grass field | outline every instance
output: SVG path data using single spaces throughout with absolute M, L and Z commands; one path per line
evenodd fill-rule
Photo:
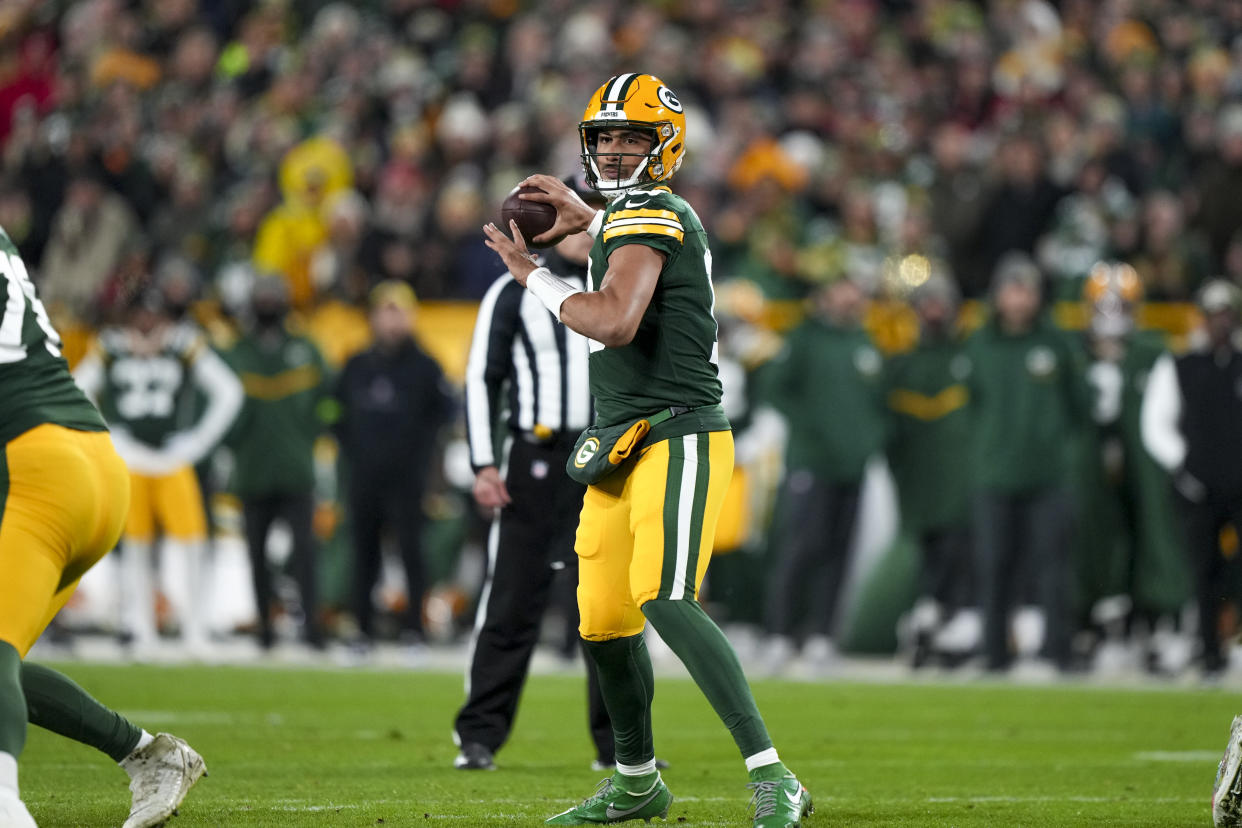
M 1210 787 L 1231 717 L 1242 707 L 1238 694 L 1213 690 L 1107 689 L 1085 686 L 1024 687 L 985 683 L 868 684 L 757 682 L 756 693 L 782 756 L 810 788 L 818 806 L 809 826 L 1208 826 Z M 599 775 L 587 769 L 593 753 L 586 732 L 583 681 L 571 676 L 533 676 L 513 739 L 498 757 L 500 769 L 491 773 L 455 771 L 449 730 L 462 690 L 458 674 L 294 669 L 123 666 L 66 664 L 59 667 L 151 731 L 168 730 L 187 738 L 205 757 L 211 774 L 194 789 L 172 826 L 533 826 L 592 792 Z M 655 715 L 658 754 L 673 763 L 664 776 L 676 796 L 668 824 L 694 826 L 749 825 L 744 771 L 728 735 L 690 682 L 666 678 L 657 684 Z M 24 797 L 41 826 L 117 826 L 123 821 L 129 800 L 125 776 L 106 756 L 33 727 L 20 769 Z

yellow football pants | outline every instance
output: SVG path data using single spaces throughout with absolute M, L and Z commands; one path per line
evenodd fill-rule
M 628 474 L 619 474 L 587 488 L 575 543 L 579 562 L 578 601 L 581 619 L 579 632 L 585 640 L 600 641 L 639 634 L 646 623 L 640 607 L 652 598 L 694 599 L 710 560 L 716 527 L 732 474 L 734 454 L 731 430 L 687 435 L 662 441 L 644 449 Z
M 84 573 L 114 547 L 122 531 L 129 504 L 129 476 L 125 465 L 116 453 L 107 432 L 81 432 L 46 423 L 26 432 L 4 446 L 0 468 L 0 637 L 24 657 L 52 619 L 67 602 Z
M 131 474 L 131 503 L 124 534 L 127 539 L 148 543 L 154 540 L 157 526 L 169 537 L 188 542 L 203 540 L 207 532 L 206 519 L 198 480 L 192 468 L 186 465 L 168 475 L 156 477 Z

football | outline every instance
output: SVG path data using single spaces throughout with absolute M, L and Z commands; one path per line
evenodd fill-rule
M 539 187 L 524 186 L 515 188 L 504 200 L 501 209 L 502 230 L 509 232 L 509 221 L 514 221 L 529 247 L 547 247 L 555 243 L 558 239 L 543 243 L 535 243 L 532 238 L 549 230 L 555 224 L 557 213 L 553 206 L 541 202 L 519 198 L 520 193 L 543 192 Z

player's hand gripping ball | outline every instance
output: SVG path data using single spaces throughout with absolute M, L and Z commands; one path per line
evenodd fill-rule
M 530 186 L 521 186 L 514 189 L 505 199 L 501 208 L 502 229 L 508 231 L 510 221 L 515 222 L 527 245 L 532 248 L 544 248 L 554 244 L 561 239 L 552 239 L 539 242 L 534 241 L 535 237 L 546 232 L 552 228 L 557 218 L 557 210 L 551 205 L 540 201 L 519 199 L 520 193 L 544 192 L 541 188 Z

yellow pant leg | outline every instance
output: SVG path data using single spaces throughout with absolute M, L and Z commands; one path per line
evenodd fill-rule
M 589 486 L 585 495 L 574 547 L 579 559 L 578 601 L 580 614 L 580 636 L 586 640 L 601 641 L 639 634 L 646 622 L 629 589 L 629 573 L 633 541 L 629 526 L 629 478 L 618 476 L 599 485 Z
M 580 634 L 587 640 L 605 640 L 640 633 L 646 621 L 639 608 L 647 601 L 657 597 L 677 600 L 695 597 L 710 560 L 715 530 L 732 474 L 733 444 L 731 432 L 714 432 L 664 440 L 644 450 L 627 476 L 618 481 L 608 480 L 601 486 L 588 487 L 578 529 Z
M 159 478 L 129 472 L 131 497 L 124 530 L 124 538 L 143 543 L 150 543 L 154 541 L 156 527 L 155 504 L 155 487 Z
M 171 474 L 154 480 L 152 485 L 154 513 L 159 524 L 165 534 L 178 540 L 191 542 L 205 539 L 207 531 L 206 520 L 199 483 L 192 467 L 184 466 Z
M 83 574 L 116 544 L 128 509 L 128 481 L 124 464 L 116 454 L 106 432 L 79 432 L 46 423 L 23 434 L 4 446 L 0 511 L 0 583 L 0 639 L 13 645 L 23 657 L 72 594 Z

